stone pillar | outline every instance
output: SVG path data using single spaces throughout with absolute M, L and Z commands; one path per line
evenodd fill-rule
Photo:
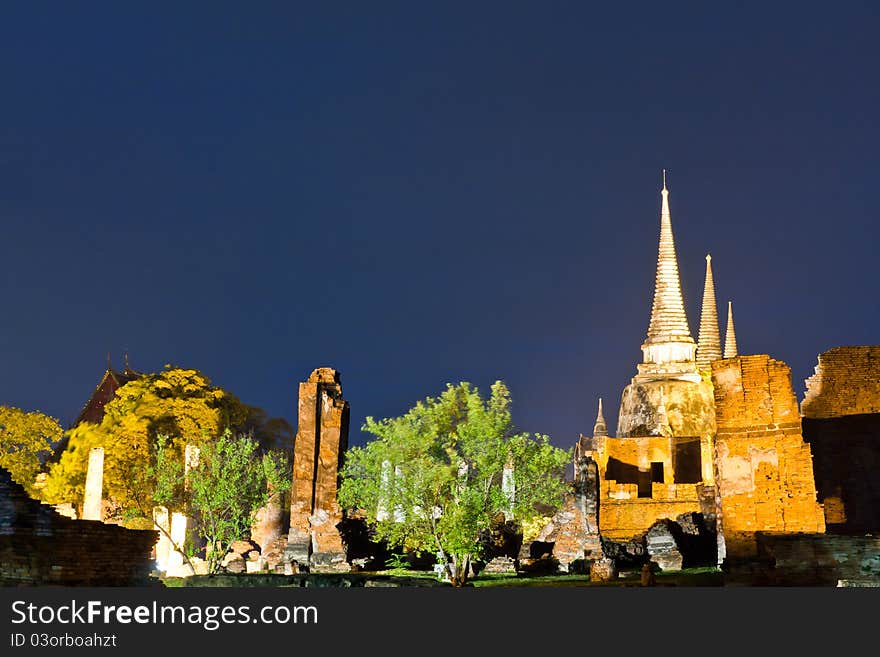
M 388 497 L 391 485 L 392 469 L 391 461 L 385 460 L 382 465 L 381 476 L 381 491 L 376 514 L 377 521 L 387 520 L 388 516 Z
M 393 512 L 393 520 L 397 523 L 403 523 L 406 519 L 406 514 L 405 510 L 401 504 L 395 504 Z M 402 481 L 403 473 L 401 466 L 395 466 L 394 471 L 395 486 L 397 481 Z
M 193 574 L 188 567 L 184 568 L 184 561 L 183 554 L 174 548 L 175 545 L 182 548 L 185 542 L 187 529 L 187 515 L 176 512 L 172 514 L 170 530 L 171 538 L 173 545 L 169 545 L 169 552 L 167 564 L 167 574 L 171 576 L 184 576 Z
M 185 446 L 184 459 L 184 483 L 185 489 L 188 495 L 190 489 L 189 482 L 189 474 L 192 469 L 197 468 L 199 464 L 200 448 L 194 445 L 188 444 Z M 196 548 L 201 547 L 203 541 L 197 530 L 197 522 L 190 522 L 189 518 L 185 518 L 185 527 L 186 525 L 185 540 L 178 544 L 184 547 L 184 543 Z M 188 509 L 191 515 L 194 513 L 191 509 Z
M 159 533 L 159 539 L 156 545 L 156 560 L 158 569 L 163 572 L 167 572 L 169 555 L 171 549 L 171 544 L 166 532 L 170 532 L 170 526 L 167 507 L 162 506 L 153 508 L 153 520 L 156 527 L 162 529 Z
M 330 368 L 320 368 L 313 371 L 308 380 L 299 385 L 298 414 L 298 429 L 294 449 L 293 474 L 287 556 L 299 564 L 317 570 L 345 570 L 350 569 L 345 559 L 345 550 L 337 526 L 344 518 L 336 499 L 339 471 L 347 447 L 349 416 L 349 404 L 342 397 L 339 373 Z
M 507 504 L 505 509 L 505 513 L 508 518 L 513 518 L 513 509 L 515 501 L 515 485 L 514 466 L 512 461 L 508 461 L 505 465 L 502 471 L 502 492 L 507 500 Z
M 188 476 L 191 469 L 198 467 L 200 450 L 197 446 L 188 444 L 185 447 L 185 477 Z
M 251 530 L 251 539 L 259 545 L 262 553 L 266 551 L 270 544 L 281 536 L 283 532 L 282 523 L 281 497 L 276 493 L 272 493 L 270 488 L 270 496 L 266 504 L 257 511 Z
M 95 447 L 90 450 L 85 489 L 83 512 L 82 519 L 103 521 L 102 495 L 103 481 L 104 447 Z

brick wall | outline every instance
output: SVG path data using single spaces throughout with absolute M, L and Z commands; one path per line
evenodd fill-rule
M 810 446 L 803 440 L 797 404 L 791 385 L 790 367 L 763 354 L 713 361 L 712 366 L 717 430 L 715 447 L 716 481 L 720 503 L 720 531 L 723 535 L 728 556 L 747 557 L 756 555 L 755 532 L 764 531 L 783 533 L 801 532 L 824 533 L 825 523 L 822 507 L 817 503 Z
M 120 586 L 148 584 L 152 563 L 150 554 L 158 538 L 158 532 L 146 530 L 132 530 L 98 521 L 75 520 L 62 516 L 49 507 L 29 497 L 22 487 L 12 480 L 8 472 L 0 467 L 0 585 L 67 585 Z
M 880 533 L 880 403 L 880 346 L 836 347 L 819 355 L 814 375 L 806 380 L 807 392 L 801 405 L 803 433 L 813 452 L 817 491 L 825 509 L 826 524 L 829 532 L 851 534 Z
M 880 344 L 871 346 L 847 346 L 834 348 L 819 355 L 814 375 L 806 379 L 807 390 L 801 406 L 801 412 L 804 417 L 813 419 L 838 417 L 861 414 L 880 414 Z
M 647 437 L 607 438 L 604 442 L 604 448 L 600 456 L 600 469 L 601 473 L 599 522 L 602 535 L 616 541 L 625 541 L 645 531 L 658 520 L 664 518 L 672 520 L 684 513 L 701 511 L 698 490 L 700 484 L 686 483 L 675 483 L 675 467 L 672 443 L 673 439 L 667 436 L 651 436 Z M 651 481 L 651 463 L 662 463 L 663 483 Z M 646 478 L 642 485 L 644 495 L 650 490 L 650 497 L 639 497 L 638 477 Z
M 880 581 L 880 536 L 844 536 L 808 534 L 779 535 L 758 533 L 757 540 L 759 556 L 773 564 L 771 574 L 773 583 L 784 585 L 834 585 L 841 579 Z

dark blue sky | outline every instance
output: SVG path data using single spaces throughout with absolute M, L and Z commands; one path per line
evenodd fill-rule
M 622 389 L 634 373 L 649 320 L 659 227 L 660 169 L 669 169 L 670 200 L 690 326 L 696 338 L 706 252 L 712 252 L 719 306 L 733 298 L 740 353 L 766 353 L 790 363 L 799 400 L 819 353 L 836 345 L 879 343 L 878 231 L 880 18 L 874 3 L 644 3 L 613 8 L 595 3 L 337 3 L 323 10 L 318 3 L 112 3 L 73 5 L 22 3 L 4 5 L 0 29 L 0 194 L 2 293 L 0 402 L 53 414 L 66 425 L 75 417 L 102 374 L 108 349 L 119 367 L 126 349 L 136 370 L 157 371 L 167 363 L 197 368 L 247 402 L 294 422 L 296 385 L 318 365 L 338 368 L 352 409 L 353 443 L 365 416 L 395 416 L 450 382 L 469 380 L 483 388 L 500 377 L 512 388 L 515 422 L 566 447 L 593 426 L 596 398 L 603 395 L 612 432 Z

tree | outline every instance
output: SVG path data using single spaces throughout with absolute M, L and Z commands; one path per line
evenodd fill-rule
M 271 494 L 283 493 L 291 483 L 284 456 L 279 452 L 260 453 L 259 443 L 248 435 L 237 435 L 227 430 L 215 441 L 206 443 L 200 450 L 197 465 L 191 469 L 183 482 L 185 490 L 183 497 L 188 500 L 191 519 L 198 533 L 206 542 L 206 558 L 209 573 L 217 573 L 223 557 L 232 543 L 245 537 L 249 532 L 258 509 L 266 505 Z M 170 468 L 167 472 L 160 467 L 159 475 L 163 485 L 157 488 L 156 503 L 167 504 L 179 496 L 180 470 L 172 461 L 160 458 L 159 462 L 169 463 Z
M 8 470 L 14 480 L 23 486 L 30 495 L 35 496 L 37 492 L 34 488 L 35 478 L 42 468 L 43 459 L 51 453 L 53 444 L 62 438 L 62 430 L 57 420 L 38 411 L 26 412 L 18 408 L 0 405 L 0 466 Z
M 565 486 L 563 475 L 571 454 L 550 445 L 547 435 L 514 432 L 510 411 L 510 396 L 506 385 L 499 381 L 492 386 L 489 399 L 483 402 L 477 389 L 465 382 L 449 386 L 439 397 L 425 399 L 401 417 L 376 421 L 369 416 L 363 429 L 377 437 L 365 446 L 348 450 L 338 499 L 344 508 L 361 508 L 379 536 L 392 546 L 436 552 L 451 582 L 458 587 L 466 583 L 472 561 L 482 555 L 481 533 L 489 527 L 493 515 L 502 510 L 520 522 L 527 522 L 561 501 Z M 512 487 L 508 478 L 512 470 Z
M 144 499 L 152 499 L 155 476 L 148 470 L 155 466 L 159 435 L 167 436 L 173 447 L 181 454 L 186 443 L 201 447 L 221 435 L 225 429 L 242 427 L 256 410 L 245 405 L 229 392 L 213 385 L 205 375 L 194 369 L 173 368 L 169 366 L 166 370 L 130 381 L 120 388 L 113 399 L 106 404 L 101 424 L 83 423 L 68 431 L 69 443 L 57 463 L 51 466 L 44 494 L 46 500 L 53 502 L 82 502 L 90 448 L 98 446 L 105 447 L 104 488 L 106 496 L 121 513 L 130 513 L 142 509 Z

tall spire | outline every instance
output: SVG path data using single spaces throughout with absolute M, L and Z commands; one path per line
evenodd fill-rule
M 665 168 L 663 178 L 660 239 L 659 244 L 654 296 L 650 321 L 646 340 L 642 346 L 644 363 L 662 364 L 674 362 L 694 361 L 695 344 L 690 332 L 684 306 L 672 228 Z
M 699 369 L 706 369 L 713 360 L 720 359 L 722 355 L 713 275 L 711 263 L 711 255 L 707 254 L 706 259 L 706 271 L 702 304 L 697 353 L 697 364 Z
M 599 397 L 598 406 L 598 412 L 593 431 L 593 436 L 600 436 L 607 437 L 608 435 L 606 423 L 603 414 L 602 399 Z
M 724 358 L 732 358 L 738 355 L 732 308 L 732 302 L 728 301 L 728 313 L 724 352 Z

